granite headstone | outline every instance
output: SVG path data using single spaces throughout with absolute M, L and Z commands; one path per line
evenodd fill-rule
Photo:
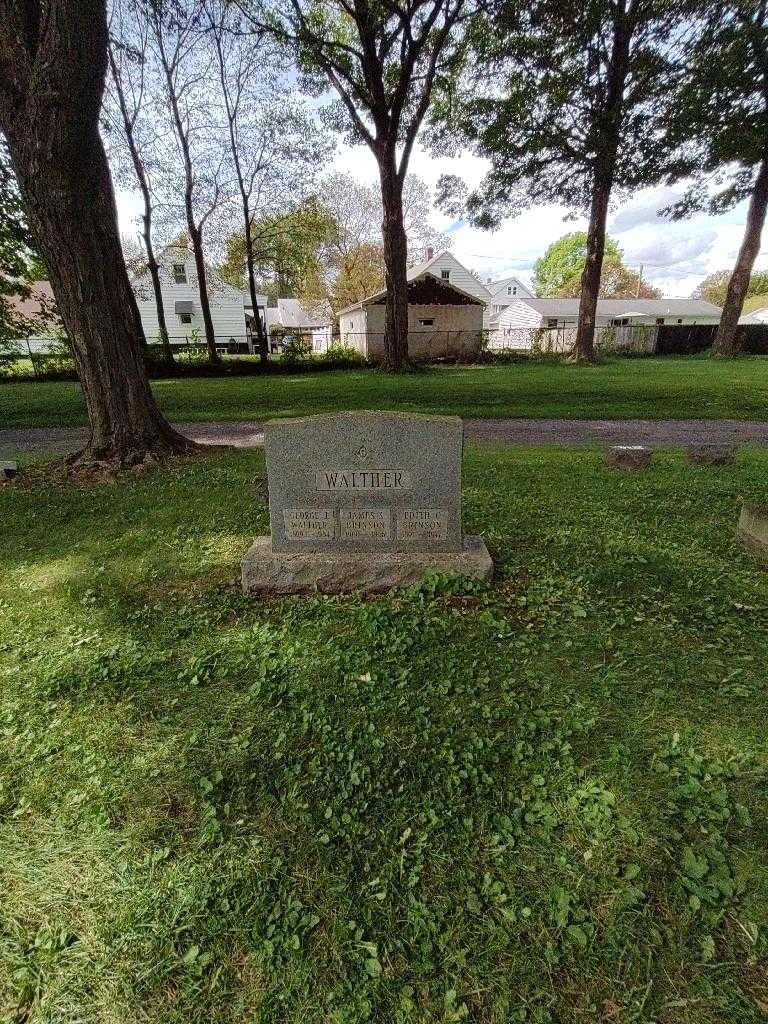
M 493 566 L 481 538 L 463 537 L 461 523 L 461 469 L 463 430 L 461 419 L 383 412 L 360 412 L 271 421 L 264 427 L 270 514 L 271 537 L 258 538 L 243 562 L 243 586 L 248 591 L 298 592 L 316 589 L 330 592 L 383 590 L 415 582 L 431 571 L 489 577 Z

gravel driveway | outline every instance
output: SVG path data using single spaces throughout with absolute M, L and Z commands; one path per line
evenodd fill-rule
M 465 437 L 475 442 L 517 445 L 551 445 L 566 446 L 641 443 L 657 448 L 678 447 L 695 443 L 737 442 L 768 446 L 768 421 L 710 420 L 644 420 L 470 419 L 465 421 Z M 0 457 L 13 459 L 17 454 L 35 452 L 67 453 L 82 447 L 87 439 L 86 428 L 33 428 L 20 430 L 0 430 Z M 177 424 L 176 428 L 199 443 L 222 444 L 243 448 L 260 447 L 263 443 L 262 425 L 258 422 L 234 423 Z

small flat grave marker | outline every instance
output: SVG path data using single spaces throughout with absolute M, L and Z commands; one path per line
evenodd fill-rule
M 613 468 L 636 470 L 646 469 L 650 464 L 652 456 L 652 451 L 649 447 L 641 445 L 616 445 L 610 447 L 606 453 L 606 464 Z
M 394 413 L 362 412 L 272 421 L 264 427 L 270 511 L 271 537 L 258 538 L 243 562 L 243 584 L 246 591 L 297 592 L 316 589 L 332 592 L 382 590 L 414 583 L 431 570 L 489 578 L 493 566 L 481 538 L 463 537 L 461 525 L 461 466 L 463 427 L 458 417 L 433 417 Z

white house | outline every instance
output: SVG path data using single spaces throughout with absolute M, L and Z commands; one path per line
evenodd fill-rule
M 485 301 L 451 279 L 450 274 L 459 269 L 464 270 L 458 262 L 444 267 L 428 262 L 408 270 L 408 312 L 409 354 L 415 358 L 469 355 L 479 352 L 482 342 Z M 339 314 L 340 344 L 355 349 L 368 359 L 379 360 L 384 356 L 384 342 L 386 289 L 344 310 Z
M 481 301 L 484 305 L 484 328 L 488 328 L 490 313 L 491 294 L 489 287 L 485 285 L 473 274 L 449 251 L 445 250 L 435 254 L 432 249 L 428 247 L 426 261 L 408 268 L 408 280 L 427 271 L 441 280 L 449 282 Z
M 533 294 L 516 276 L 509 276 L 494 282 L 489 281 L 486 286 L 491 295 L 490 304 L 490 319 L 501 313 L 518 298 L 534 298 Z
M 264 296 L 264 307 L 263 314 L 272 352 L 276 351 L 286 337 L 294 336 L 309 340 L 313 352 L 320 353 L 327 351 L 332 342 L 332 313 L 327 303 L 320 303 L 311 307 L 294 298 L 278 298 L 272 306 Z M 250 300 L 247 306 L 247 312 L 251 312 Z
M 169 339 L 172 344 L 204 343 L 205 333 L 201 312 L 197 273 L 193 253 L 184 244 L 173 244 L 163 249 L 157 258 L 165 316 Z M 245 345 L 249 340 L 242 291 L 226 283 L 212 268 L 206 267 L 208 297 L 217 346 Z M 148 343 L 160 342 L 156 302 L 149 269 L 145 269 L 132 277 L 131 282 L 137 301 L 146 338 Z
M 713 304 L 699 299 L 604 299 L 598 300 L 596 327 L 610 327 L 715 325 L 720 321 L 721 309 Z M 564 298 L 522 298 L 514 301 L 491 320 L 490 348 L 530 348 L 533 342 L 533 329 L 575 329 L 577 325 L 580 300 Z

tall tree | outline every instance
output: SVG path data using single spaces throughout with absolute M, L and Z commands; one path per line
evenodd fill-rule
M 125 163 L 130 164 L 130 173 L 141 194 L 143 203 L 141 236 L 155 300 L 160 340 L 166 361 L 173 362 L 173 356 L 167 328 L 159 267 L 154 250 L 153 231 L 154 197 L 151 180 L 153 155 L 157 147 L 157 119 L 153 114 L 148 64 L 148 20 L 142 16 L 136 5 L 128 0 L 114 0 L 110 20 L 109 64 L 110 70 L 105 99 L 105 118 L 115 140 L 110 153 L 112 165 L 120 172 L 126 170 Z
M 11 299 L 25 299 L 29 297 L 32 268 L 34 256 L 30 234 L 23 212 L 18 189 L 5 146 L 0 138 L 0 350 L 12 343 L 26 328 L 25 318 L 19 314 L 18 307 Z
M 0 0 L 0 129 L 5 134 L 27 221 L 48 267 L 58 310 L 71 342 L 89 417 L 90 441 L 79 457 L 80 464 L 104 463 L 123 465 L 145 459 L 148 454 L 188 448 L 190 444 L 170 427 L 154 401 L 143 364 L 143 335 L 140 318 L 121 252 L 113 190 L 98 124 L 107 67 L 108 32 L 106 0 Z
M 737 328 L 760 245 L 768 207 L 768 0 L 725 0 L 717 5 L 703 3 L 699 34 L 689 50 L 687 74 L 675 96 L 673 133 L 681 152 L 681 173 L 695 173 L 697 181 L 672 212 L 679 217 L 704 208 L 717 215 L 748 199 L 745 232 L 723 301 L 723 312 L 713 346 L 713 355 L 729 357 L 738 353 L 741 343 Z
M 383 365 L 392 370 L 401 370 L 408 357 L 407 237 L 403 220 L 403 187 L 413 146 L 429 105 L 436 76 L 446 73 L 460 46 L 459 24 L 470 8 L 470 0 L 387 0 L 381 4 L 363 0 L 327 0 L 320 6 L 313 0 L 275 0 L 264 9 L 259 0 L 240 0 L 255 27 L 297 47 L 300 66 L 309 87 L 320 91 L 330 83 L 340 98 L 333 111 L 336 125 L 346 130 L 353 141 L 367 144 L 378 164 L 383 210 L 382 229 L 387 291 Z
M 326 210 L 310 197 L 295 207 L 276 214 L 266 215 L 252 222 L 253 256 L 256 276 L 267 293 L 275 297 L 288 297 L 304 290 L 308 282 L 322 275 L 323 256 L 322 252 L 335 231 L 334 222 Z M 243 231 L 231 234 L 226 243 L 226 258 L 220 269 L 223 279 L 241 288 L 244 284 L 245 246 Z
M 534 266 L 534 287 L 538 296 L 579 297 L 587 255 L 587 232 L 580 231 L 569 233 L 552 243 Z M 626 298 L 661 298 L 661 292 L 643 280 L 642 275 L 623 264 L 623 252 L 615 240 L 606 235 L 604 256 L 598 297 L 611 299 Z
M 205 21 L 213 50 L 220 89 L 220 102 L 243 219 L 243 248 L 245 275 L 255 317 L 260 358 L 264 364 L 268 356 L 268 338 L 257 309 L 256 268 L 256 244 L 253 234 L 253 222 L 259 216 L 291 204 L 311 187 L 316 168 L 321 165 L 327 143 L 322 133 L 301 105 L 290 98 L 290 87 L 282 71 L 283 59 L 273 39 L 267 36 L 246 34 L 242 31 L 240 11 L 228 0 L 204 0 Z
M 383 213 L 380 189 L 375 185 L 360 181 L 349 173 L 337 172 L 321 178 L 314 191 L 319 206 L 327 211 L 333 228 L 320 247 L 318 273 L 305 279 L 301 297 L 325 302 L 336 312 L 382 289 L 385 281 L 385 265 L 381 226 Z M 449 248 L 451 240 L 435 229 L 431 222 L 432 207 L 430 191 L 426 183 L 414 174 L 407 174 L 403 186 L 403 221 L 411 259 L 423 260 L 429 247 Z
M 182 168 L 182 204 L 189 244 L 194 257 L 200 306 L 209 361 L 220 362 L 211 311 L 204 243 L 206 229 L 211 219 L 229 199 L 225 171 L 226 157 L 221 130 L 213 111 L 210 81 L 216 73 L 211 51 L 204 43 L 199 0 L 140 0 L 142 15 L 149 24 L 148 42 L 162 79 L 167 113 L 175 142 L 176 156 Z M 166 203 L 172 210 L 179 206 L 175 169 L 175 162 L 171 162 L 163 183 L 166 188 Z
M 559 0 L 533 0 L 522 6 L 503 0 L 489 0 L 484 21 L 478 21 L 472 36 L 475 60 L 466 63 L 463 77 L 442 92 L 433 117 L 443 135 L 459 132 L 479 154 L 491 160 L 491 168 L 480 188 L 469 197 L 468 209 L 475 222 L 493 228 L 503 216 L 535 203 L 551 203 L 554 196 L 575 211 L 588 211 L 589 222 L 574 359 L 593 362 L 596 309 L 604 255 L 607 216 L 612 193 L 653 184 L 663 176 L 669 158 L 663 135 L 670 88 L 679 71 L 679 55 L 685 44 L 684 15 L 688 5 L 680 0 L 587 0 L 578 4 L 564 4 Z
M 732 274 L 732 270 L 720 270 L 707 275 L 694 290 L 692 297 L 703 299 L 719 306 L 724 306 Z M 745 307 L 749 304 L 748 300 L 768 297 L 768 271 L 752 271 L 745 297 Z

